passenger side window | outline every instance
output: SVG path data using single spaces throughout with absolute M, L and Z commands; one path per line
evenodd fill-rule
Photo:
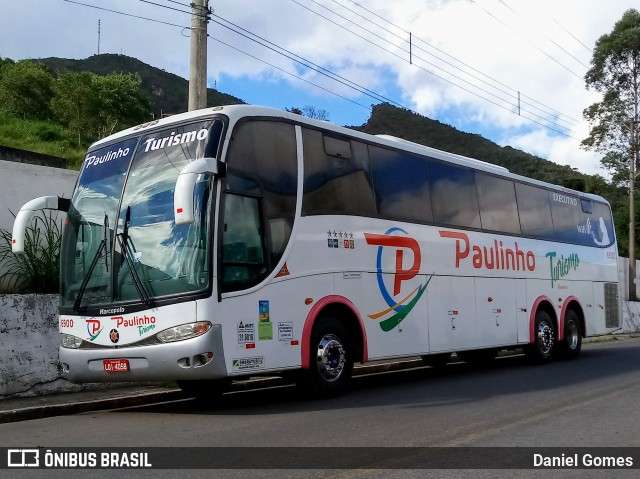
M 547 190 L 533 186 L 520 183 L 516 183 L 516 194 L 522 235 L 526 235 L 548 239 L 553 239 L 553 224 L 551 218 L 551 214 L 549 198 L 549 193 Z
M 433 161 L 429 165 L 429 172 L 431 188 L 431 196 L 433 212 L 433 218 L 435 222 L 464 227 L 477 228 L 481 227 L 475 181 L 475 175 L 473 170 Z
M 514 182 L 509 180 L 480 173 L 476 173 L 476 180 L 482 227 L 485 230 L 489 230 L 517 234 L 521 232 L 516 201 Z
M 399 152 L 369 145 L 370 160 L 378 215 L 385 218 L 410 221 L 424 222 L 431 222 L 433 218 L 431 206 L 427 160 L 404 152 Z
M 582 209 L 581 204 L 578 198 L 572 195 L 554 191 L 549 192 L 551 200 L 551 208 L 554 230 L 554 240 L 579 244 L 584 244 L 585 237 L 583 237 L 586 232 L 581 224 Z
M 227 176 L 224 182 L 225 192 L 231 203 L 225 206 L 225 214 L 233 214 L 233 210 L 226 211 L 226 207 L 233 207 L 236 201 L 234 194 L 246 197 L 245 204 L 251 198 L 258 202 L 266 225 L 260 232 L 263 237 L 263 262 L 268 270 L 275 268 L 281 259 L 291 236 L 295 214 L 297 193 L 297 151 L 294 125 L 277 121 L 247 120 L 234 127 L 227 157 Z M 227 280 L 233 279 L 234 274 L 227 274 L 226 267 L 223 273 L 223 291 Z M 232 227 L 233 219 L 225 215 L 225 222 L 228 228 Z
M 226 291 L 250 287 L 263 279 L 267 272 L 264 251 L 264 241 L 260 218 L 261 214 L 258 199 L 234 194 L 227 194 L 225 199 L 222 258 L 223 268 L 223 282 Z
M 611 245 L 614 240 L 614 230 L 610 207 L 608 205 L 594 202 L 593 205 L 593 220 L 591 224 L 591 231 L 593 242 L 598 246 L 605 247 Z
M 367 149 L 365 144 L 356 141 L 324 135 L 322 132 L 304 128 L 303 136 L 305 164 L 304 193 L 302 209 L 303 215 L 326 214 L 350 214 L 364 216 L 375 216 L 376 212 Z

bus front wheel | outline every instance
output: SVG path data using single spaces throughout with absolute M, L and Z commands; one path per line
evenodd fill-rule
M 341 394 L 346 388 L 350 380 L 354 363 L 354 353 L 353 344 L 347 329 L 338 319 L 330 317 L 324 317 L 314 326 L 311 337 L 310 350 L 310 368 L 304 371 L 299 385 L 306 391 L 316 397 L 332 397 Z
M 548 313 L 543 310 L 538 310 L 535 317 L 534 330 L 534 342 L 526 348 L 526 355 L 532 362 L 540 364 L 550 362 L 555 351 L 556 341 L 556 335 L 554 322 Z

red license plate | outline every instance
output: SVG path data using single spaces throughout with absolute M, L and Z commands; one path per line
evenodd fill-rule
M 103 362 L 104 371 L 109 372 L 126 372 L 130 371 L 129 362 L 127 359 L 104 359 Z

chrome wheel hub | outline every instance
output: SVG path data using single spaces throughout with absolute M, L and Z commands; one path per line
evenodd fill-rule
M 321 340 L 318 345 L 317 356 L 317 366 L 321 377 L 327 381 L 334 381 L 339 378 L 343 371 L 346 359 L 344 348 L 338 337 L 332 334 L 326 334 Z
M 546 355 L 551 352 L 555 340 L 553 328 L 545 321 L 541 321 L 539 325 L 537 335 L 538 340 L 538 344 L 541 353 Z

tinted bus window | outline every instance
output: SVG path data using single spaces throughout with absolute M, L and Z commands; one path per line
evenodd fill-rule
M 517 234 L 521 233 L 516 200 L 514 183 L 507 179 L 495 177 L 477 172 L 476 177 L 476 183 L 478 191 L 478 199 L 480 210 L 482 228 L 486 230 L 490 230 Z
M 295 214 L 297 182 L 297 162 L 295 130 L 293 125 L 271 121 L 247 121 L 237 126 L 233 132 L 228 155 L 228 172 L 226 180 L 226 192 L 254 196 L 260 199 L 261 207 L 267 222 L 265 226 L 268 251 L 267 261 L 273 268 L 281 257 L 291 234 Z M 225 210 L 226 214 L 234 214 L 236 210 L 226 205 Z
M 549 198 L 549 193 L 547 190 L 526 184 L 516 183 L 516 191 L 517 203 L 522 234 L 549 239 L 553 238 L 553 226 Z
M 549 194 L 551 202 L 551 208 L 554 230 L 554 240 L 559 241 L 583 244 L 585 239 L 583 236 L 587 232 L 583 229 L 582 212 L 581 203 L 577 197 L 563 193 L 550 190 Z
M 593 242 L 596 246 L 605 247 L 611 245 L 614 241 L 614 230 L 610 207 L 604 204 L 593 202 L 593 215 L 590 229 Z
M 325 136 L 320 131 L 303 129 L 303 143 L 305 163 L 304 178 L 303 215 L 326 214 L 350 214 L 364 216 L 375 216 L 376 212 L 368 158 L 367 147 L 362 143 Z
M 383 217 L 409 221 L 426 222 L 432 221 L 432 214 L 429 190 L 429 178 L 426 160 L 419 157 L 378 147 L 369 146 L 370 159 L 378 214 Z
M 465 227 L 480 228 L 481 226 L 475 182 L 474 171 L 459 167 L 437 162 L 429 162 L 429 170 L 433 216 L 435 222 Z

